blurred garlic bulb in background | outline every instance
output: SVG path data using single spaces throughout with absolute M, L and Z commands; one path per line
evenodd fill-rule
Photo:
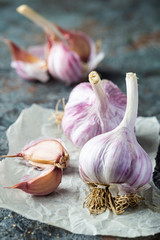
M 47 36 L 47 58 L 48 70 L 51 75 L 59 80 L 64 82 L 69 85 L 69 84 L 78 82 L 84 77 L 93 69 L 97 66 L 100 61 L 104 58 L 104 53 L 100 49 L 99 45 L 95 44 L 93 40 L 87 35 L 82 32 L 78 31 L 69 30 L 65 30 L 60 27 L 59 26 L 48 21 L 34 11 L 26 5 L 22 5 L 17 8 L 18 12 L 30 19 L 37 24 L 43 28 Z

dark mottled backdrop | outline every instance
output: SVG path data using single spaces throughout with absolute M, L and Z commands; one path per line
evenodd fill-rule
M 37 0 L 33 1 L 13 0 L 0 0 L 0 35 L 14 41 L 22 47 L 44 42 L 45 38 L 43 31 L 24 17 L 18 14 L 15 9 L 21 4 L 26 3 L 50 20 L 55 22 L 65 28 L 79 29 L 87 33 L 95 40 L 99 39 L 103 39 L 103 48 L 106 55 L 105 59 L 97 69 L 101 76 L 112 80 L 125 92 L 125 73 L 131 71 L 136 72 L 139 78 L 139 115 L 146 116 L 156 116 L 160 121 L 160 21 L 160 0 L 95 0 L 89 1 L 83 0 L 79 1 L 69 0 Z M 58 99 L 63 97 L 67 99 L 73 86 L 67 88 L 64 84 L 52 79 L 44 85 L 38 82 L 27 82 L 18 77 L 13 69 L 10 68 L 10 63 L 11 57 L 8 48 L 2 43 L 0 43 L 0 154 L 4 154 L 8 152 L 8 147 L 5 133 L 7 128 L 16 120 L 22 109 L 29 107 L 33 102 L 49 108 L 54 108 Z M 61 229 L 34 221 L 28 220 L 15 213 L 1 208 L 0 213 L 0 239 L 6 240 L 11 239 L 15 240 L 20 239 L 48 239 L 99 240 L 103 237 L 96 237 L 73 234 Z M 160 235 L 153 236 L 139 239 L 160 239 Z

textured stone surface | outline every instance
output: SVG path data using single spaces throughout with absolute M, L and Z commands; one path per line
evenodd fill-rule
M 160 120 L 160 96 L 159 92 L 160 84 L 160 19 L 160 0 L 120 0 L 107 0 L 78 1 L 68 0 L 60 0 L 30 1 L 26 2 L 32 7 L 50 20 L 55 21 L 63 27 L 70 28 L 79 29 L 87 33 L 95 39 L 101 38 L 103 41 L 103 46 L 106 56 L 103 62 L 98 69 L 101 74 L 101 76 L 112 80 L 125 92 L 125 73 L 131 71 L 136 72 L 139 78 L 139 115 L 146 116 L 155 116 Z M 22 109 L 28 107 L 33 103 L 37 103 L 45 107 L 54 108 L 58 99 L 63 97 L 67 99 L 73 86 L 67 87 L 64 84 L 52 79 L 47 83 L 43 84 L 36 82 L 27 82 L 18 77 L 14 71 L 10 66 L 11 57 L 8 49 L 4 44 L 0 43 L 0 154 L 4 154 L 8 152 L 8 147 L 5 133 L 7 128 L 16 120 Z M 61 229 L 24 218 L 17 214 L 8 210 L 0 209 L 0 239 L 6 240 L 11 239 L 15 240 L 20 239 L 72 239 L 77 240 L 88 239 L 99 240 L 103 238 L 99 236 L 94 236 L 76 235 Z M 0 31 L 1 35 L 14 41 L 19 45 L 24 48 L 30 45 L 44 42 L 45 38 L 42 30 L 19 14 L 15 12 L 16 7 L 25 2 L 18 0 L 0 0 L 0 14 L 1 18 L 0 27 Z M 160 234 L 157 235 L 139 239 L 160 239 Z

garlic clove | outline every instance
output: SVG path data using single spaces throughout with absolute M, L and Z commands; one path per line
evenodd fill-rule
M 12 55 L 13 59 L 11 63 L 11 67 L 15 69 L 18 75 L 24 79 L 29 80 L 34 80 L 36 79 L 42 82 L 45 82 L 49 80 L 49 76 L 47 72 L 47 68 L 46 61 L 37 57 L 29 52 L 24 50 L 19 47 L 14 43 L 11 41 L 7 39 L 3 39 L 2 41 L 6 43 L 10 48 Z
M 12 189 L 20 189 L 27 193 L 35 195 L 47 195 L 55 191 L 61 182 L 62 177 L 62 173 L 63 173 L 62 169 L 61 169 L 54 166 L 53 167 L 48 169 L 48 168 L 44 170 L 41 174 L 34 178 L 27 181 L 24 181 L 15 185 L 11 187 L 7 187 L 7 188 Z
M 94 71 L 89 74 L 90 83 L 82 83 L 78 85 L 74 88 L 70 94 L 69 99 L 65 107 L 64 114 L 62 121 L 62 128 L 65 134 L 76 146 L 81 147 L 90 139 L 102 133 L 110 131 L 116 127 L 122 120 L 125 112 L 126 106 L 126 96 L 115 84 L 108 80 L 101 80 L 97 72 Z
M 62 29 L 61 27 L 56 24 L 50 22 L 45 19 L 37 13 L 32 9 L 26 5 L 22 5 L 16 9 L 21 14 L 25 16 L 43 28 L 47 36 L 47 44 L 48 48 L 47 52 L 48 60 L 48 69 L 51 75 L 56 78 L 68 84 L 79 82 L 83 78 L 94 68 L 95 68 L 104 57 L 104 53 L 100 49 L 93 41 L 89 36 L 79 31 L 67 30 Z
M 109 206 L 118 214 L 124 212 L 125 207 L 133 204 L 131 203 L 137 204 L 141 198 L 137 194 L 140 190 L 145 189 L 151 178 L 152 174 L 152 165 L 151 160 L 147 154 L 139 144 L 136 139 L 134 128 L 137 115 L 138 103 L 138 90 L 136 73 L 127 73 L 126 77 L 127 93 L 127 107 L 122 121 L 116 128 L 109 132 L 104 133 L 89 140 L 83 147 L 80 154 L 79 165 L 80 165 L 79 169 L 81 177 L 83 180 L 92 184 L 101 184 L 106 188 L 102 194 L 106 194 L 107 199 L 112 200 L 98 207 L 105 209 Z M 122 205 L 122 198 L 127 199 L 126 205 Z M 97 201 L 101 202 L 101 195 Z M 94 193 L 97 189 L 99 193 L 98 187 L 94 189 Z M 91 191 L 93 198 L 93 188 Z M 89 207 L 92 212 L 91 207 L 89 202 Z M 113 201 L 115 206 L 112 206 Z M 93 199 L 91 199 L 91 200 L 93 204 Z M 116 205 L 117 203 L 121 205 Z M 119 211 L 119 206 L 121 210 Z
M 48 168 L 48 166 L 56 166 L 60 168 L 65 168 L 68 166 L 69 162 L 69 155 L 65 147 L 63 142 L 59 139 L 43 138 L 40 139 L 32 141 L 24 147 L 20 153 L 14 155 L 0 156 L 3 157 L 19 157 L 23 159 L 28 161 L 31 165 L 42 168 Z

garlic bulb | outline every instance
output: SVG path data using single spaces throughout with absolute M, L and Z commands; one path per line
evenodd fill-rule
M 150 158 L 137 141 L 135 136 L 134 127 L 137 115 L 138 101 L 138 91 L 136 74 L 132 73 L 127 73 L 126 77 L 127 93 L 127 108 L 122 122 L 113 130 L 95 137 L 88 141 L 81 150 L 79 162 L 79 169 L 81 177 L 83 180 L 95 186 L 102 185 L 105 189 L 106 199 L 107 199 L 103 206 L 96 208 L 93 202 L 93 198 L 88 204 L 90 211 L 98 213 L 106 209 L 107 207 L 112 209 L 118 214 L 124 212 L 124 209 L 132 204 L 138 204 L 139 198 L 136 193 L 149 186 L 146 184 L 150 181 L 152 173 L 152 166 Z M 120 206 L 124 201 L 128 201 L 124 205 Z M 93 191 L 90 196 L 93 197 Z M 100 201 L 102 196 L 99 195 Z
M 26 163 L 35 167 L 38 168 L 45 169 L 39 175 L 33 178 L 29 176 L 29 179 L 23 178 L 22 182 L 19 183 L 13 186 L 7 188 L 17 188 L 22 190 L 28 193 L 36 195 L 44 195 L 49 194 L 55 190 L 57 188 L 61 181 L 63 171 L 64 170 L 62 169 L 67 167 L 69 162 L 69 155 L 66 149 L 65 148 L 64 144 L 60 139 L 42 138 L 33 141 L 26 145 L 21 152 L 13 155 L 1 156 L 2 157 L 19 157 L 26 161 Z
M 26 51 L 17 46 L 16 44 L 11 41 L 7 39 L 3 39 L 2 41 L 6 43 L 10 47 L 13 58 L 12 62 L 11 63 L 11 67 L 15 69 L 18 75 L 24 79 L 29 80 L 39 80 L 39 81 L 44 83 L 48 81 L 49 80 L 49 76 L 47 71 L 47 66 L 44 55 L 45 50 L 45 46 L 39 46 L 31 47 Z
M 82 83 L 76 86 L 72 91 L 69 97 L 69 99 L 65 107 L 64 115 L 62 121 L 62 128 L 67 137 L 73 142 L 76 146 L 81 147 L 90 139 L 100 134 L 110 131 L 119 125 L 123 118 L 125 112 L 126 106 L 126 96 L 115 84 L 108 80 L 101 80 L 98 74 L 94 71 L 89 74 L 89 79 L 90 83 Z
M 99 46 L 93 42 L 91 38 L 85 34 L 79 31 L 65 30 L 60 27 L 59 26 L 48 21 L 34 11 L 26 5 L 22 5 L 16 9 L 18 12 L 24 15 L 43 28 L 47 36 L 47 48 L 48 46 L 47 55 L 47 59 L 48 69 L 51 75 L 56 78 L 68 84 L 75 83 L 79 81 L 88 74 L 91 70 L 95 68 L 98 64 L 104 57 L 104 53 L 100 51 Z

